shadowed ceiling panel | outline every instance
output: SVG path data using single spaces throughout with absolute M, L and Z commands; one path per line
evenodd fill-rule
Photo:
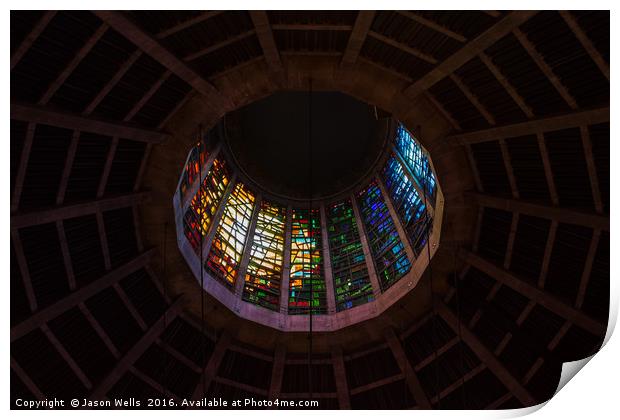
M 274 36 L 278 50 L 285 52 L 338 52 L 343 53 L 346 47 L 349 37 L 349 32 L 341 31 L 300 31 L 274 30 Z
M 94 113 L 109 119 L 118 120 L 122 120 L 126 117 L 133 107 L 151 88 L 164 73 L 164 67 L 158 62 L 146 54 L 142 54 L 139 58 L 124 75 L 98 106 Z
M 592 145 L 592 150 L 599 188 L 601 195 L 604 213 L 608 214 L 610 205 L 610 127 L 609 123 L 588 126 Z
M 458 11 L 412 11 L 415 13 L 448 28 L 457 33 L 461 34 L 470 39 L 472 39 L 490 27 L 502 17 L 493 17 L 481 11 L 470 11 L 460 10 Z
M 106 194 L 117 194 L 129 192 L 133 190 L 138 173 L 142 160 L 146 146 L 145 142 L 141 142 L 125 139 L 120 139 L 115 152 L 105 190 Z
M 563 299 L 571 305 L 575 302 L 592 235 L 592 229 L 587 228 L 580 226 L 564 224 L 559 224 L 551 256 L 545 288 L 555 295 Z
M 23 282 L 23 278 L 18 265 L 17 257 L 12 240 L 11 239 L 10 258 L 11 269 L 10 272 L 10 299 L 11 305 L 10 318 L 11 326 L 15 325 L 28 317 L 31 312 L 25 289 Z
M 299 10 L 291 11 L 277 11 L 268 11 L 269 20 L 271 24 L 341 24 L 353 25 L 358 13 L 357 11 L 316 11 L 318 10 L 304 11 Z
M 13 55 L 21 43 L 32 30 L 39 21 L 44 13 L 43 11 L 31 10 L 21 10 L 17 11 L 11 11 L 10 16 L 10 45 L 11 55 Z
M 132 120 L 146 127 L 157 127 L 191 91 L 191 87 L 185 82 L 173 74 L 172 74 L 150 99 L 149 99 Z
M 256 34 L 232 43 L 227 46 L 226 49 L 219 49 L 208 54 L 202 56 L 190 62 L 191 67 L 195 69 L 200 74 L 206 79 L 218 73 L 242 63 L 263 55 L 263 53 Z
M 541 401 L 545 401 L 551 398 L 555 393 L 557 389 L 557 385 L 559 382 L 562 369 L 561 364 L 546 361 L 536 372 L 528 383 L 527 388 L 534 397 Z
M 42 331 L 38 329 L 11 343 L 11 354 L 23 369 L 27 371 L 31 379 L 47 398 L 56 398 L 67 399 L 85 397 L 87 390 L 79 380 L 59 353 L 54 349 L 52 344 Z
M 482 105 L 494 118 L 497 124 L 503 125 L 525 120 L 526 116 L 510 96 L 483 62 L 478 58 L 474 58 L 458 69 L 456 73 L 462 80 L 465 85 L 470 89 L 477 99 Z
M 20 164 L 22 152 L 26 136 L 28 123 L 22 121 L 10 120 L 10 185 L 11 199 L 12 199 L 17 173 Z
M 391 351 L 385 348 L 345 362 L 345 366 L 347 375 L 347 382 L 350 388 L 358 387 L 382 379 L 398 374 L 400 370 L 396 361 Z
M 116 267 L 128 261 L 138 254 L 137 242 L 132 209 L 128 207 L 115 210 L 107 211 L 103 213 L 104 222 L 111 263 L 112 267 Z
M 594 210 L 594 205 L 587 165 L 584 155 L 583 145 L 579 128 L 573 128 L 545 133 L 545 142 L 547 146 L 549 158 L 561 206 L 578 208 L 586 210 Z
M 515 177 L 518 192 L 521 199 L 551 204 L 551 200 L 538 141 L 535 135 L 524 136 L 506 139 L 510 160 Z
M 150 409 L 144 406 L 148 398 L 156 398 L 167 399 L 170 397 L 163 394 L 160 389 L 155 389 L 130 372 L 126 372 L 123 376 L 111 389 L 107 394 L 108 399 L 119 399 L 126 401 L 130 398 L 134 398 L 143 402 L 141 406 L 135 408 L 142 409 Z
M 114 344 L 121 353 L 126 353 L 139 339 L 142 335 L 142 331 L 114 289 L 109 287 L 86 301 L 86 305 L 102 328 L 110 338 Z
M 490 194 L 505 197 L 511 196 L 512 194 L 507 174 L 500 147 L 499 142 L 488 142 L 473 144 L 471 146 L 474 157 L 476 163 L 476 167 L 481 179 L 483 191 Z
M 308 365 L 300 364 L 286 364 L 283 371 L 282 388 L 282 393 L 289 392 L 297 393 L 300 392 L 308 392 L 310 383 L 309 376 L 309 370 Z M 332 365 L 328 364 L 313 364 L 310 368 L 312 376 L 312 385 L 314 390 L 322 389 L 326 392 L 335 392 L 336 388 Z
M 414 398 L 411 394 L 405 380 L 400 380 L 390 384 L 374 388 L 370 390 L 357 394 L 351 396 L 351 405 L 352 409 L 361 409 L 365 410 L 378 409 L 408 409 L 414 407 L 416 403 Z
M 103 256 L 97 223 L 95 214 L 64 220 L 63 223 L 73 270 L 77 286 L 82 287 L 99 278 L 105 273 L 105 269 Z
M 398 42 L 404 44 L 440 61 L 444 60 L 458 50 L 463 44 L 459 42 L 393 11 L 379 11 L 370 29 Z
M 109 28 L 102 37 L 74 70 L 51 99 L 50 103 L 61 108 L 77 113 L 83 112 L 101 90 L 113 77 L 123 64 L 136 49 L 136 47 L 114 30 Z
M 202 11 L 184 10 L 137 10 L 126 12 L 141 25 L 142 25 L 147 32 L 156 33 L 173 27 L 188 20 L 196 17 L 203 13 Z
M 163 384 L 177 396 L 181 398 L 191 398 L 194 390 L 199 380 L 199 374 L 193 371 L 187 366 L 170 355 L 157 344 L 153 344 L 135 363 L 136 368 L 158 383 Z
M 583 306 L 583 311 L 595 318 L 601 321 L 605 324 L 608 320 L 610 307 L 610 236 L 609 232 L 602 232 L 600 237 L 593 264 L 592 269 L 585 295 Z
M 512 213 L 500 210 L 489 208 L 484 208 L 483 215 L 480 231 L 479 243 L 478 244 L 479 254 L 489 260 L 501 266 L 503 264 L 506 253 L 512 218 Z
M 43 95 L 45 91 L 71 60 L 86 41 L 97 29 L 101 22 L 96 16 L 87 11 L 60 11 L 54 17 L 43 32 L 36 40 L 15 68 L 11 72 L 11 98 L 32 103 L 37 102 Z
M 218 376 L 232 380 L 236 382 L 267 390 L 269 389 L 271 379 L 272 363 L 244 354 L 230 350 L 228 350 L 225 355 L 221 363 L 217 373 Z M 325 390 L 317 383 L 317 389 Z M 308 367 L 301 366 L 305 369 Z
M 473 267 L 471 267 L 462 279 L 459 279 L 456 285 L 457 291 L 447 305 L 452 309 L 453 313 L 459 314 L 460 321 L 465 323 L 469 321 L 480 307 L 496 282 L 493 278 Z
M 470 348 L 461 341 L 460 341 L 447 351 L 438 356 L 429 364 L 420 370 L 417 374 L 421 383 L 429 398 L 431 398 L 451 385 L 460 378 L 474 369 L 480 362 Z
M 31 209 L 54 205 L 72 135 L 72 131 L 45 125 L 37 125 L 35 131 L 31 150 L 26 171 L 20 202 L 20 209 Z
M 430 356 L 436 349 L 441 347 L 455 337 L 455 333 L 440 317 L 434 316 L 417 329 L 411 334 L 403 340 L 403 346 L 408 358 L 414 366 Z
M 200 366 L 206 365 L 214 348 L 214 344 L 212 340 L 205 336 L 201 335 L 201 332 L 185 321 L 177 317 L 166 329 L 162 335 L 161 339 L 185 356 Z
M 596 50 L 601 54 L 608 64 L 610 61 L 610 35 L 609 31 L 610 25 L 610 10 L 584 10 L 582 11 L 571 11 L 571 15 L 575 16 L 580 26 L 595 46 Z
M 125 278 L 119 283 L 147 325 L 152 325 L 160 318 L 167 308 L 167 304 L 162 295 L 153 282 L 148 272 L 144 269 L 140 269 Z
M 28 264 L 30 277 L 39 310 L 57 301 L 69 293 L 69 287 L 57 230 L 55 223 L 50 223 L 20 229 L 19 231 L 25 256 Z
M 519 42 L 514 35 L 509 34 L 490 47 L 486 51 L 494 63 L 519 94 L 525 98 L 525 102 L 531 107 L 536 116 L 540 116 L 569 111 L 570 109 L 566 103 Z
M 512 256 L 511 260 L 510 271 L 518 274 L 520 278 L 533 284 L 537 284 L 541 268 L 549 232 L 551 220 L 520 214 L 515 237 Z
M 80 135 L 69 178 L 65 195 L 65 201 L 70 202 L 95 198 L 111 144 L 112 138 L 96 134 L 82 132 Z
M 487 128 L 489 124 L 457 85 L 448 76 L 434 85 L 429 91 L 442 105 L 448 112 L 459 124 L 464 129 L 474 129 Z
M 580 107 L 590 107 L 603 106 L 609 103 L 610 86 L 608 81 L 557 11 L 542 11 L 521 26 L 528 38 L 542 55 L 545 61 L 559 78 L 561 82 L 575 99 Z
M 445 409 L 470 409 L 479 410 L 484 409 L 507 392 L 505 386 L 487 368 L 469 380 L 457 389 L 441 399 L 438 408 Z
M 77 364 L 84 372 L 91 382 L 96 383 L 105 377 L 114 366 L 115 359 L 88 321 L 78 308 L 73 308 L 52 320 L 49 324 L 50 329 Z
M 398 73 L 410 78 L 414 81 L 419 79 L 433 68 L 432 65 L 421 59 L 371 37 L 367 37 L 360 53 L 362 57 L 379 64 Z

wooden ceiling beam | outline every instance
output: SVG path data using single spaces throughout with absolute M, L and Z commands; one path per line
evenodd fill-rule
M 568 11 L 559 11 L 560 14 L 575 35 L 586 51 L 607 79 L 610 80 L 610 72 L 609 65 L 598 51 L 587 35 L 580 26 L 572 14 Z
M 530 106 L 529 107 L 524 99 L 511 84 L 501 72 L 498 67 L 494 64 L 489 56 L 483 52 L 478 55 L 481 60 L 487 67 L 498 81 L 528 118 L 530 119 L 534 118 L 534 114 Z
M 455 332 L 461 336 L 463 340 L 472 350 L 484 364 L 506 387 L 524 406 L 531 406 L 537 403 L 535 399 L 508 370 L 494 354 L 484 346 L 484 344 L 476 337 L 474 333 L 461 323 L 460 321 L 443 302 L 439 302 L 437 306 L 437 312 Z
M 99 92 L 95 98 L 91 101 L 82 114 L 87 116 L 91 114 L 126 73 L 141 56 L 143 52 L 139 49 L 132 53 L 129 57 L 119 68 L 115 74 L 112 78 Z
M 579 127 L 583 125 L 591 125 L 610 121 L 610 111 L 609 107 L 604 107 L 590 110 L 578 111 L 566 114 L 548 117 L 522 122 L 456 134 L 446 136 L 446 140 L 456 142 L 460 144 L 470 144 L 479 143 L 487 141 L 496 141 L 501 138 L 510 138 L 523 136 L 575 127 Z
M 552 203 L 555 207 L 559 205 L 559 198 L 555 184 L 555 181 L 544 136 L 544 133 L 538 132 L 536 135 L 540 153 L 543 164 L 543 167 L 548 188 Z
M 376 32 L 371 30 L 372 31 L 368 31 L 368 36 L 376 39 L 384 43 L 400 50 L 410 55 L 412 55 L 422 60 L 434 65 L 438 63 L 437 59 L 417 49 Z
M 506 141 L 504 139 L 500 139 L 499 142 L 501 152 L 504 165 L 510 185 L 513 198 L 518 199 L 519 197 L 519 192 L 515 174 L 514 175 L 514 170 L 512 165 L 511 158 Z
M 228 105 L 228 100 L 222 96 L 216 88 L 159 43 L 159 41 L 147 33 L 127 17 L 124 13 L 117 11 L 95 11 L 94 13 L 111 27 L 136 45 L 144 52 L 152 57 L 162 65 L 171 71 L 191 86 L 202 95 L 220 111 Z
M 205 21 L 224 12 L 222 11 L 206 11 L 195 17 L 186 20 L 167 29 L 166 29 L 159 32 L 154 36 L 158 39 L 163 39 L 183 30 L 187 29 L 197 24 Z
M 57 11 L 46 11 L 21 43 L 17 48 L 11 57 L 11 62 L 10 67 L 11 71 L 20 61 L 34 43 L 45 29 L 53 18 L 56 15 Z
M 496 123 L 495 119 L 493 116 L 478 99 L 460 77 L 453 73 L 449 76 L 452 81 L 459 89 L 470 102 L 474 106 L 487 122 L 490 125 L 495 125 Z
M 107 24 L 103 23 L 93 34 L 81 48 L 77 51 L 72 59 L 63 70 L 51 84 L 38 102 L 39 105 L 46 105 L 53 96 L 69 77 L 87 55 L 106 32 L 109 28 Z
M 537 12 L 531 11 L 514 11 L 509 13 L 499 21 L 480 35 L 466 44 L 459 50 L 428 73 L 405 89 L 404 93 L 412 99 L 416 97 L 442 79 L 452 73 L 464 64 L 491 46 L 499 39 L 506 35 L 526 21 Z
M 580 133 L 588 172 L 593 199 L 597 213 L 603 213 L 603 206 L 597 171 L 593 153 L 591 139 L 589 129 L 585 124 L 580 127 Z
M 166 70 L 162 75 L 151 87 L 132 108 L 128 113 L 123 120 L 125 122 L 131 121 L 134 117 L 144 106 L 153 96 L 168 79 L 172 73 L 170 70 Z
M 18 103 L 11 103 L 11 119 L 40 124 L 45 124 L 63 128 L 99 134 L 106 136 L 117 137 L 149 143 L 162 143 L 171 138 L 170 134 L 155 130 L 140 127 L 133 124 L 114 122 L 91 117 L 54 110 L 43 107 Z
M 419 407 L 423 409 L 431 409 L 431 404 L 415 372 L 408 359 L 400 341 L 393 329 L 390 328 L 385 331 L 385 337 L 389 347 L 397 362 L 401 371 L 404 375 L 410 391 Z
M 145 266 L 155 254 L 155 250 L 151 249 L 109 272 L 87 285 L 76 290 L 64 298 L 47 307 L 35 313 L 28 318 L 17 324 L 11 328 L 11 341 L 17 340 L 40 326 L 90 298 L 104 289 L 116 283 L 137 270 Z
M 373 21 L 376 14 L 376 11 L 360 11 L 358 14 L 352 30 L 341 62 L 341 66 L 351 66 L 355 64 L 360 53 Z
M 576 101 L 572 96 L 568 90 L 562 83 L 557 75 L 553 71 L 551 67 L 547 64 L 542 55 L 536 49 L 534 45 L 519 28 L 514 28 L 513 33 L 517 39 L 530 56 L 557 91 L 569 106 L 570 108 L 574 110 L 578 109 L 578 105 Z
M 218 340 L 207 364 L 203 367 L 203 371 L 198 383 L 192 395 L 193 400 L 198 400 L 205 397 L 211 384 L 216 377 L 220 365 L 231 343 L 232 339 L 231 334 L 226 331 L 224 331 Z
M 557 315 L 590 332 L 595 335 L 600 335 L 605 333 L 606 326 L 577 309 L 572 306 L 565 303 L 561 300 L 550 293 L 537 287 L 526 281 L 519 278 L 514 274 L 468 250 L 460 249 L 458 255 L 460 258 L 468 263 L 529 299 L 535 303 L 544 307 Z
M 181 310 L 184 302 L 182 297 L 176 300 L 150 328 L 134 346 L 120 359 L 112 370 L 108 374 L 98 385 L 90 395 L 90 399 L 95 400 L 100 400 L 104 398 L 109 391 L 122 377 L 131 367 L 157 339 L 164 331 L 167 323 L 172 322 Z
M 183 59 L 184 61 L 189 62 L 218 50 L 243 39 L 247 38 L 255 34 L 257 32 L 253 29 L 241 33 L 232 37 L 190 54 L 186 55 Z
M 464 36 L 451 30 L 450 29 L 431 20 L 425 18 L 414 13 L 407 11 L 397 11 L 395 12 L 431 29 L 455 40 L 463 43 L 467 42 L 467 38 Z
M 109 197 L 87 202 L 81 203 L 62 205 L 39 210 L 21 213 L 15 213 L 11 215 L 11 227 L 15 229 L 36 225 L 55 222 L 55 221 L 92 214 L 98 211 L 104 211 L 116 209 L 124 207 L 128 207 L 143 201 L 149 196 L 150 192 L 135 192 L 127 194 Z
M 269 18 L 266 11 L 250 11 L 250 16 L 255 28 L 266 62 L 271 69 L 277 71 L 282 71 L 282 64 L 271 26 L 270 25 Z
M 521 200 L 510 199 L 471 192 L 467 194 L 470 198 L 474 200 L 481 206 L 499 209 L 512 212 L 517 212 L 528 215 L 535 216 L 557 221 L 560 223 L 565 223 L 602 229 L 609 232 L 609 216 L 592 213 L 586 213 L 570 209 L 533 203 Z

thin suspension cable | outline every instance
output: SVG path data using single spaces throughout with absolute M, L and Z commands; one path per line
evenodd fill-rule
M 166 253 L 167 243 L 167 228 L 168 224 L 165 221 L 163 228 L 164 228 L 163 235 L 162 265 L 163 279 L 164 312 L 163 317 L 163 322 L 164 326 L 163 331 L 166 331 L 167 327 L 167 312 L 166 307 L 167 285 L 166 280 L 167 276 L 166 265 L 167 257 Z M 162 392 L 165 398 L 167 396 L 166 389 L 167 367 L 167 356 L 168 352 L 164 350 L 163 355 L 163 365 Z
M 200 273 L 201 295 L 201 330 L 202 352 L 201 364 L 202 366 L 202 395 L 206 395 L 206 380 L 205 376 L 206 364 L 206 360 L 205 319 L 205 301 L 204 292 L 203 255 L 204 227 L 203 223 L 205 210 L 204 206 L 203 197 L 202 163 L 200 153 L 202 149 L 204 140 L 203 137 L 202 124 L 199 128 L 198 157 L 199 175 L 198 174 L 199 188 L 198 192 L 200 207 L 199 229 L 200 233 Z
M 309 234 L 316 235 L 313 224 L 312 199 L 312 147 L 312 78 L 309 79 L 308 104 L 308 150 L 309 176 L 308 180 L 309 186 L 309 213 L 310 217 Z M 313 328 L 313 285 L 315 278 L 313 274 L 312 253 L 309 253 L 310 261 L 310 294 L 309 317 L 309 334 L 308 369 L 309 395 L 312 399 L 313 385 L 312 376 Z M 309 245 L 312 243 L 309 237 Z M 308 247 L 308 251 L 310 251 L 310 247 Z

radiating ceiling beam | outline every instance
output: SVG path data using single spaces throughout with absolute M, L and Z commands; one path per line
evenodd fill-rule
M 104 195 L 105 190 L 116 152 L 119 142 L 118 137 L 113 137 L 110 147 L 107 154 L 103 169 L 101 175 L 96 195 L 96 198 L 99 199 Z
M 269 400 L 274 400 L 280 397 L 281 394 L 282 382 L 284 370 L 286 354 L 286 348 L 283 344 L 279 343 L 275 347 L 269 391 L 268 396 Z
M 26 37 L 17 48 L 11 57 L 11 61 L 10 66 L 11 70 L 16 66 L 45 29 L 53 18 L 56 15 L 57 11 L 46 11 Z
M 162 75 L 151 87 L 142 97 L 132 108 L 128 113 L 123 120 L 125 122 L 131 121 L 134 117 L 144 106 L 153 96 L 168 79 L 172 75 L 171 71 L 167 70 Z
M 88 377 L 69 353 L 64 346 L 46 324 L 41 325 L 41 330 L 52 346 L 65 362 L 78 379 L 87 390 L 92 389 L 92 384 Z
M 75 114 L 52 110 L 47 108 L 33 105 L 28 105 L 17 103 L 11 103 L 11 119 L 49 125 L 64 128 L 94 133 L 113 137 L 115 136 L 128 139 L 150 143 L 162 143 L 171 138 L 170 134 L 159 131 L 149 129 L 123 123 L 118 123 Z
M 431 405 L 427 396 L 415 372 L 408 359 L 400 341 L 392 328 L 390 328 L 385 331 L 385 338 L 397 362 L 401 371 L 404 375 L 410 391 L 419 407 L 423 409 L 430 409 Z
M 592 148 L 592 144 L 589 130 L 587 126 L 583 125 L 580 128 L 580 132 L 584 154 L 587 166 L 592 194 L 593 199 L 597 213 L 603 213 L 603 206 L 596 165 Z
M 512 164 L 510 155 L 506 141 L 504 139 L 500 139 L 499 142 L 502 158 L 511 189 L 512 194 L 513 198 L 518 199 L 519 197 L 518 184 L 517 186 L 516 178 Z
M 91 114 L 103 100 L 107 95 L 116 85 L 133 65 L 142 55 L 142 51 L 138 49 L 132 54 L 129 57 L 118 69 L 114 75 L 98 93 L 81 114 L 86 116 Z
M 11 355 L 11 368 L 26 387 L 37 400 L 42 401 L 46 400 L 46 397 L 32 380 L 29 376 L 21 367 L 15 359 Z
M 459 89 L 470 102 L 490 125 L 495 125 L 495 119 L 493 116 L 478 99 L 476 95 L 469 89 L 460 77 L 453 73 L 449 76 L 452 81 Z
M 140 358 L 164 331 L 167 323 L 171 323 L 181 310 L 184 302 L 182 297 L 177 299 L 130 350 L 118 361 L 116 365 L 98 385 L 90 395 L 90 399 L 95 400 L 103 399 L 109 391 L 136 361 Z
M 575 308 L 565 303 L 545 290 L 540 289 L 530 283 L 519 278 L 514 274 L 479 256 L 468 250 L 461 249 L 459 252 L 459 257 L 473 266 L 536 303 L 546 308 L 561 317 L 596 335 L 604 334 L 606 326 Z
M 74 130 L 65 161 L 56 198 L 56 204 L 59 205 L 63 203 L 71 172 L 73 167 L 73 164 L 78 145 L 80 134 L 79 130 Z
M 53 96 L 74 71 L 108 29 L 108 24 L 103 23 L 86 42 L 75 54 L 70 62 L 50 85 L 41 98 L 38 103 L 40 105 L 46 105 Z
M 31 312 L 35 312 L 38 308 L 37 301 L 30 275 L 29 267 L 25 255 L 22 245 L 20 233 L 16 228 L 12 227 L 11 230 L 11 240 L 19 268 L 11 267 L 12 270 L 18 269 L 20 273 L 26 296 L 29 306 Z
M 357 16 L 356 20 L 350 35 L 341 63 L 342 66 L 350 66 L 355 64 L 360 53 L 373 21 L 376 13 L 375 11 L 360 11 Z
M 216 376 L 220 365 L 232 340 L 231 334 L 226 331 L 224 331 L 218 340 L 208 362 L 204 368 L 203 372 L 195 389 L 192 395 L 193 400 L 198 400 L 206 396 L 209 389 L 210 385 Z
M 559 206 L 559 198 L 556 187 L 548 151 L 545 140 L 544 133 L 539 132 L 536 133 L 537 141 L 545 175 L 545 177 L 551 200 L 552 204 L 555 206 Z
M 269 18 L 266 11 L 259 11 L 255 10 L 249 12 L 256 31 L 257 36 L 267 63 L 272 70 L 278 71 L 282 69 L 282 64 L 271 26 L 270 25 Z
M 545 218 L 559 222 L 602 229 L 609 232 L 609 217 L 602 215 L 591 213 L 586 213 L 566 208 L 548 206 L 540 204 L 488 195 L 473 192 L 468 194 L 478 205 L 513 212 L 518 212 L 523 214 Z
M 94 13 L 114 29 L 175 74 L 195 89 L 207 99 L 211 103 L 219 105 L 226 105 L 228 101 L 220 94 L 214 86 L 205 80 L 197 73 L 164 47 L 154 38 L 129 19 L 126 15 L 121 12 L 115 11 L 95 11 Z
M 530 56 L 560 95 L 566 102 L 572 110 L 578 109 L 578 105 L 576 101 L 565 86 L 563 85 L 558 76 L 554 73 L 552 68 L 546 63 L 542 54 L 536 50 L 534 45 L 520 29 L 515 28 L 513 33 L 517 39 Z
M 121 355 L 120 351 L 118 350 L 116 346 L 97 320 L 83 302 L 82 302 L 77 305 L 79 309 L 82 314 L 110 352 L 114 357 L 116 359 L 120 359 Z
M 256 30 L 252 29 L 251 30 L 245 31 L 241 33 L 197 51 L 189 54 L 182 59 L 187 62 L 192 61 L 198 58 L 211 53 L 215 51 L 219 50 L 229 45 L 249 37 L 256 34 Z
M 460 335 L 463 340 L 486 366 L 506 387 L 524 406 L 531 406 L 537 403 L 535 399 L 494 355 L 491 351 L 487 349 L 481 341 L 466 327 L 459 320 L 443 302 L 438 302 L 436 308 L 438 313 L 455 332 Z
M 464 36 L 451 30 L 450 29 L 431 20 L 425 18 L 414 13 L 407 11 L 397 11 L 395 12 L 431 29 L 455 40 L 463 43 L 467 42 L 467 38 Z
M 596 257 L 597 252 L 600 240 L 601 232 L 598 228 L 593 233 L 586 258 L 583 271 L 581 276 L 580 283 L 575 303 L 575 307 L 580 309 L 583 305 L 585 298 L 589 282 L 591 277 L 593 264 Z
M 36 124 L 32 122 L 27 123 L 25 138 L 23 144 L 14 184 L 10 208 L 12 212 L 18 209 L 19 207 L 20 200 L 27 169 L 36 128 Z
M 70 292 L 76 290 L 76 282 L 75 275 L 71 258 L 65 230 L 63 221 L 60 220 L 55 223 L 60 245 L 61 252 L 63 257 L 63 262 L 67 276 L 67 280 L 69 287 Z
M 11 342 L 23 336 L 81 303 L 102 290 L 112 285 L 146 265 L 155 254 L 155 250 L 149 250 L 115 269 L 107 273 L 98 279 L 81 288 L 78 289 L 64 298 L 45 308 L 35 313 L 25 320 L 17 324 L 11 328 Z
M 425 92 L 425 96 L 436 108 L 440 113 L 450 124 L 454 129 L 460 131 L 461 127 L 457 120 L 452 116 L 434 96 L 429 92 Z
M 195 17 L 186 20 L 167 29 L 161 31 L 156 34 L 156 39 L 162 39 L 170 36 L 176 33 L 189 28 L 197 24 L 205 21 L 224 12 L 219 10 L 217 11 L 206 11 L 202 13 Z
M 149 192 L 138 192 L 81 203 L 63 205 L 40 210 L 15 214 L 11 215 L 11 228 L 19 228 L 48 223 L 95 213 L 98 211 L 104 211 L 127 207 L 141 202 L 147 198 L 150 194 Z
M 524 98 L 518 93 L 516 89 L 507 79 L 502 73 L 500 69 L 493 63 L 491 58 L 482 51 L 479 55 L 480 60 L 483 62 L 496 79 L 508 93 L 514 101 L 529 119 L 534 119 L 534 114 L 530 106 L 526 102 Z
M 339 409 L 342 410 L 351 409 L 351 405 L 350 401 L 345 364 L 342 349 L 337 346 L 333 346 L 331 349 L 332 364 L 336 386 L 337 395 L 338 397 Z
M 486 31 L 465 45 L 458 51 L 440 64 L 420 79 L 405 89 L 404 93 L 412 99 L 416 97 L 442 79 L 452 73 L 464 64 L 491 46 L 499 39 L 506 35 L 526 21 L 536 13 L 532 11 L 514 11 L 509 13 L 503 18 Z
M 408 54 L 416 57 L 431 64 L 436 64 L 439 62 L 435 58 L 417 49 L 388 37 L 377 32 L 370 30 L 367 35 L 395 48 Z
M 568 11 L 558 11 L 584 48 L 608 80 L 610 79 L 610 74 L 609 65 L 598 51 L 587 35 L 580 26 L 572 14 Z
M 495 141 L 501 138 L 510 138 L 536 134 L 542 132 L 552 131 L 581 126 L 601 123 L 610 121 L 610 107 L 604 107 L 590 110 L 578 111 L 566 114 L 556 116 L 541 118 L 534 120 L 511 124 L 446 136 L 446 140 L 456 142 L 462 144 L 470 144 L 479 143 L 487 141 Z

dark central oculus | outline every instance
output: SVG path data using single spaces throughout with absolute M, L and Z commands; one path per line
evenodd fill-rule
M 350 188 L 370 173 L 381 152 L 384 140 L 380 133 L 380 126 L 374 107 L 343 94 L 335 92 L 312 92 L 310 117 L 310 98 L 308 92 L 281 92 L 268 97 L 227 115 L 226 124 L 228 142 L 232 153 L 243 171 L 262 188 L 271 193 L 299 199 L 328 197 Z M 311 131 L 311 144 L 309 140 L 309 124 L 310 118 L 312 122 Z

